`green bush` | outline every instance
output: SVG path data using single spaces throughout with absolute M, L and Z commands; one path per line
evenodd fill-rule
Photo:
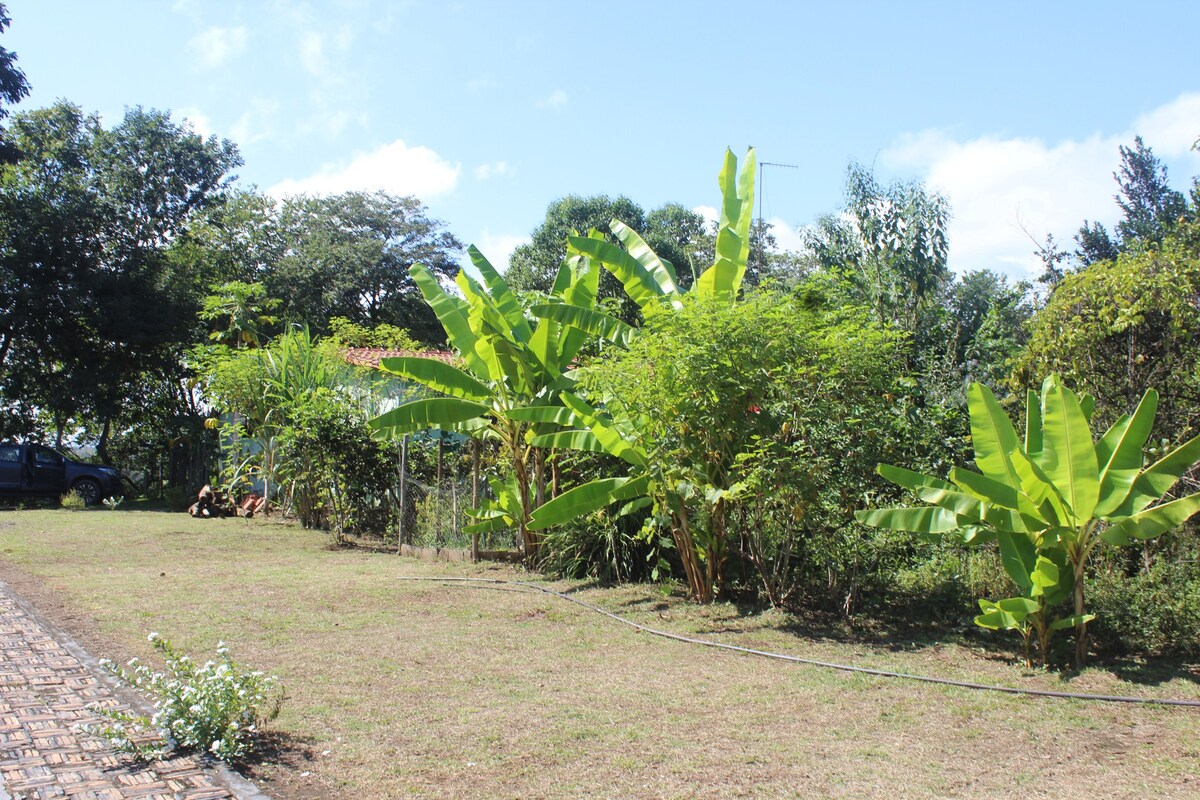
M 86 732 L 105 738 L 118 750 L 145 758 L 157 758 L 174 749 L 205 752 L 226 761 L 245 756 L 252 750 L 255 736 L 261 725 L 277 715 L 283 697 L 276 677 L 242 668 L 232 660 L 223 641 L 217 648 L 218 659 L 197 667 L 189 656 L 176 652 L 169 641 L 154 632 L 147 638 L 165 661 L 166 672 L 157 672 L 133 658 L 125 670 L 106 660 L 101 662 L 104 668 L 123 682 L 151 694 L 154 698 L 156 713 L 149 719 L 110 709 L 92 709 L 109 721 L 105 726 L 82 726 Z
M 61 508 L 68 510 L 84 510 L 87 506 L 86 502 L 80 494 L 73 490 L 62 495 L 59 500 Z
M 1112 560 L 1097 571 L 1088 584 L 1089 602 L 1097 614 L 1095 629 L 1097 644 L 1106 649 L 1149 654 L 1169 654 L 1193 657 L 1200 655 L 1200 564 L 1193 558 L 1159 557 L 1146 569 L 1140 569 L 1130 576 L 1124 565 Z

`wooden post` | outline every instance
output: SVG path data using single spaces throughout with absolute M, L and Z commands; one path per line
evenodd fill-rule
M 444 457 L 444 440 L 443 431 L 439 430 L 438 435 L 437 465 L 436 472 L 435 501 L 435 518 L 434 522 L 435 530 L 435 548 L 440 548 L 444 540 L 444 532 L 442 508 L 442 492 Z
M 479 439 L 472 438 L 472 477 L 471 498 L 472 508 L 479 508 L 479 500 L 481 459 L 481 443 Z M 477 532 L 472 535 L 471 554 L 471 561 L 477 563 L 479 559 L 479 552 L 480 536 Z
M 405 486 L 406 480 L 408 436 L 406 433 L 402 438 L 399 450 L 399 502 L 398 537 L 397 553 L 400 554 L 405 536 L 406 506 L 406 491 Z

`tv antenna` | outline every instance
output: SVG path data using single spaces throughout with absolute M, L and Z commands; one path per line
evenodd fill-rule
M 799 165 L 772 162 L 766 161 L 759 161 L 758 166 L 759 174 L 757 187 L 759 203 L 759 228 L 762 229 L 764 221 L 763 212 L 763 197 L 765 193 L 763 190 L 763 168 L 767 166 L 796 169 L 799 169 Z M 764 248 L 760 246 L 758 254 L 758 268 L 761 275 L 763 267 L 763 252 Z

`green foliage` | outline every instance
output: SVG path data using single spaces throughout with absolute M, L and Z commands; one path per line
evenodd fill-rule
M 806 248 L 824 270 L 840 278 L 852 301 L 873 308 L 881 324 L 892 324 L 910 333 L 919 333 L 929 311 L 935 307 L 944 286 L 949 283 L 947 229 L 950 209 L 945 198 L 917 183 L 895 183 L 886 187 L 880 185 L 870 170 L 853 163 L 848 168 L 845 215 L 824 217 L 806 233 Z
M 302 403 L 295 405 L 279 435 L 278 469 L 281 480 L 290 489 L 292 506 L 304 527 L 330 530 L 335 544 L 343 543 L 347 534 L 365 531 L 383 532 L 390 529 L 391 509 L 389 494 L 394 475 L 391 450 L 372 438 L 364 415 L 333 390 L 323 387 L 308 394 Z
M 384 359 L 380 369 L 444 395 L 411 401 L 371 420 L 372 428 L 391 437 L 432 428 L 464 432 L 497 441 L 508 456 L 519 506 L 506 510 L 518 530 L 526 558 L 532 561 L 538 556 L 539 538 L 528 526 L 530 514 L 546 494 L 545 453 L 531 448 L 528 438 L 554 428 L 554 416 L 562 410 L 557 394 L 571 389 L 574 381 L 566 374 L 588 337 L 584 331 L 560 323 L 550 316 L 531 323 L 509 285 L 474 246 L 469 252 L 484 281 L 482 285 L 461 271 L 455 281 L 463 297 L 448 293 L 429 270 L 417 264 L 411 274 L 463 360 L 463 368 L 434 359 L 420 357 Z M 600 271 L 586 258 L 572 257 L 561 265 L 547 305 L 589 310 L 594 307 Z
M 159 416 L 186 413 L 178 388 L 166 410 L 157 401 L 162 383 L 175 388 L 182 377 L 178 353 L 192 337 L 199 292 L 192 274 L 177 272 L 166 254 L 172 243 L 183 238 L 203 210 L 221 202 L 230 179 L 228 172 L 242 162 L 233 143 L 200 137 L 167 113 L 133 108 L 111 129 L 67 102 L 16 115 L 7 134 L 22 156 L 0 172 L 0 385 L 6 405 L 32 406 L 48 416 L 59 433 L 73 422 L 94 418 L 101 427 L 98 449 L 102 461 L 111 462 L 106 445 L 111 428 L 141 423 Z
M 150 719 L 104 708 L 92 709 L 110 721 L 106 725 L 85 727 L 86 732 L 107 739 L 117 750 L 149 759 L 158 759 L 175 749 L 206 753 L 224 761 L 243 758 L 253 750 L 260 727 L 277 715 L 284 695 L 276 677 L 245 669 L 233 661 L 223 641 L 217 647 L 217 660 L 197 666 L 190 657 L 176 651 L 168 640 L 152 632 L 148 638 L 165 663 L 166 672 L 157 672 L 133 658 L 124 669 L 106 660 L 101 662 L 104 668 L 123 682 L 153 695 L 156 712 Z
M 1168 547 L 1147 566 L 1139 557 L 1137 567 L 1130 571 L 1125 559 L 1103 558 L 1088 585 L 1089 605 L 1098 616 L 1091 632 L 1099 646 L 1118 651 L 1157 654 L 1173 654 L 1194 658 L 1200 654 L 1200 568 L 1192 531 L 1174 538 L 1188 543 L 1186 547 Z
M 216 323 L 215 328 L 208 336 L 211 341 L 234 348 L 262 346 L 265 336 L 264 331 L 278 322 L 278 318 L 267 313 L 280 305 L 280 301 L 266 296 L 265 287 L 260 283 L 248 283 L 240 281 L 230 281 L 222 284 L 215 284 L 211 287 L 214 293 L 205 297 L 199 317 L 203 322 Z
M 282 299 L 284 316 L 290 321 L 308 321 L 323 332 L 326 321 L 337 316 L 371 329 L 383 323 L 399 326 L 425 341 L 441 341 L 441 331 L 409 275 L 409 269 L 419 262 L 439 278 L 450 278 L 457 270 L 457 258 L 462 246 L 442 222 L 429 216 L 427 208 L 415 197 L 399 197 L 383 193 L 352 192 L 328 197 L 297 197 L 284 200 L 278 216 L 279 233 L 289 246 L 264 278 L 270 296 Z
M 1146 387 L 1156 386 L 1160 394 L 1160 436 L 1179 436 L 1197 428 L 1195 399 L 1200 391 L 1200 322 L 1195 312 L 1195 299 L 1200 290 L 1200 251 L 1189 238 L 1192 226 L 1184 225 L 1158 245 L 1122 254 L 1114 261 L 1101 261 L 1065 277 L 1032 321 L 1028 346 L 1017 359 L 1012 385 L 1017 391 L 1032 386 L 1038 375 L 1057 373 L 1097 399 L 1097 418 L 1105 424 L 1133 411 Z
M 821 531 L 840 528 L 848 522 L 843 497 L 867 479 L 891 429 L 892 415 L 887 399 L 893 340 L 858 311 L 805 308 L 785 295 L 764 291 L 748 295 L 742 303 L 687 297 L 679 312 L 654 317 L 627 350 L 610 349 L 584 372 L 583 384 L 619 419 L 633 420 L 653 476 L 671 490 L 672 502 L 690 508 L 696 536 L 719 590 L 726 560 L 740 544 L 757 569 L 769 599 L 783 605 L 796 586 L 795 560 Z M 729 530 L 731 518 L 743 533 L 740 540 Z
M 307 328 L 290 330 L 263 348 L 234 351 L 217 346 L 195 353 L 207 396 L 230 415 L 221 426 L 225 484 L 230 494 L 256 479 L 263 481 L 264 495 L 294 511 L 305 526 L 329 529 L 339 543 L 348 532 L 381 531 L 389 529 L 392 504 L 388 496 L 391 483 L 390 454 L 371 438 L 352 368 L 341 359 L 334 341 L 316 339 Z
M 1006 571 L 1023 593 L 1021 597 L 995 603 L 982 600 L 978 625 L 1020 631 L 1027 641 L 1036 631 L 1045 660 L 1051 635 L 1057 629 L 1076 627 L 1076 666 L 1085 664 L 1087 651 L 1084 582 L 1090 555 L 1103 541 L 1117 546 L 1154 538 L 1174 528 L 1200 510 L 1200 493 L 1153 506 L 1200 457 L 1200 437 L 1192 439 L 1143 470 L 1143 451 L 1153 423 L 1158 395 L 1149 389 L 1133 414 L 1122 417 L 1094 442 L 1087 420 L 1094 403 L 1073 393 L 1052 376 L 1043 383 L 1040 405 L 1030 391 L 1023 442 L 988 388 L 974 383 L 969 392 L 973 444 L 979 473 L 957 468 L 950 472 L 950 482 L 883 464 L 878 469 L 885 478 L 911 491 L 928 506 L 859 511 L 857 517 L 867 524 L 926 535 L 952 533 L 971 543 L 997 540 Z M 1074 599 L 1073 615 L 1055 619 L 1054 608 L 1069 595 Z
M 340 347 L 361 347 L 416 351 L 425 349 L 423 345 L 416 341 L 405 329 L 386 323 L 382 323 L 370 328 L 343 317 L 334 317 L 329 320 L 329 338 Z
M 59 504 L 62 509 L 76 511 L 86 509 L 87 504 L 84 498 L 77 492 L 72 490 L 62 495 L 59 499 Z

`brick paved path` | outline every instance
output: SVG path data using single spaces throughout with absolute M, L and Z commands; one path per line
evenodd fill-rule
M 190 755 L 144 765 L 113 752 L 104 742 L 76 731 L 74 726 L 98 720 L 86 707 L 91 703 L 129 708 L 109 677 L 101 676 L 93 659 L 60 631 L 50 625 L 0 581 L 0 800 L 41 800 L 45 798 L 71 798 L 75 800 L 230 800 L 264 800 L 250 783 L 233 790 L 228 784 L 245 784 L 222 769 L 207 768 Z

